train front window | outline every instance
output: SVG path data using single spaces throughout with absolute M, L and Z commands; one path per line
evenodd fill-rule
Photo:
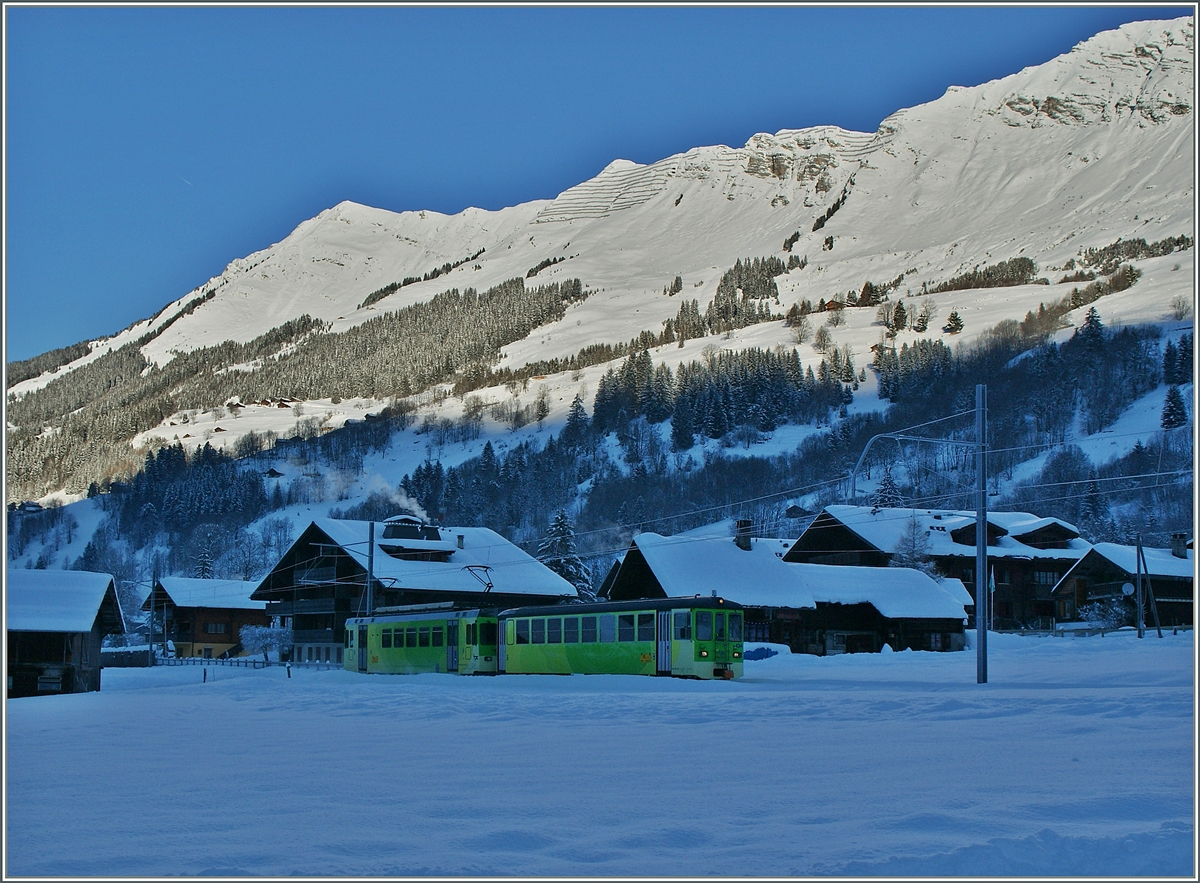
M 476 639 L 477 627 L 476 623 L 467 623 L 465 631 L 465 641 L 468 646 L 474 646 L 479 643 Z
M 350 648 L 353 644 L 353 631 L 348 628 L 345 630 L 344 641 L 344 648 Z
M 724 612 L 716 612 L 714 616 L 715 620 L 715 641 L 726 641 L 726 618 Z
M 517 619 L 515 631 L 516 633 L 516 644 L 530 644 L 530 628 L 528 619 Z
M 531 620 L 531 643 L 536 644 L 545 644 L 545 634 L 546 620 L 539 618 Z
M 690 640 L 691 636 L 691 630 L 688 613 L 680 611 L 673 614 L 673 637 L 677 640 Z
M 563 621 L 564 625 L 563 636 L 564 643 L 579 643 L 579 617 L 566 617 Z
M 599 641 L 605 643 L 614 642 L 616 638 L 615 617 L 613 614 L 603 614 L 598 617 L 599 623 Z
M 712 611 L 701 610 L 695 612 L 695 628 L 696 640 L 701 641 L 711 641 L 713 633 L 712 620 Z
M 652 613 L 639 613 L 637 616 L 637 640 L 641 642 L 650 642 L 654 641 L 655 631 L 655 615 Z
M 597 616 L 583 616 L 581 619 L 581 635 L 583 643 L 595 643 L 597 640 Z
M 392 629 L 383 629 L 381 635 L 381 647 L 389 650 L 392 646 Z
M 743 639 L 743 614 L 736 612 L 729 612 L 729 641 L 734 642 L 741 642 Z
M 634 639 L 634 622 L 635 618 L 633 614 L 621 614 L 618 618 L 618 639 L 622 642 L 632 642 Z
M 547 643 L 556 644 L 562 643 L 562 619 L 557 617 L 547 619 Z

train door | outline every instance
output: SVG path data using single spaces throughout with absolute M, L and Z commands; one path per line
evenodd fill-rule
M 672 668 L 671 640 L 672 636 L 671 625 L 671 611 L 659 611 L 657 618 L 657 655 L 656 673 L 670 675 Z
M 360 625 L 358 631 L 358 670 L 361 672 L 367 672 L 368 652 L 368 628 L 364 625 Z
M 446 650 L 447 654 L 446 663 L 446 668 L 447 672 L 458 672 L 458 650 L 459 652 L 458 639 L 459 624 L 457 620 L 452 620 L 447 622 L 446 631 Z

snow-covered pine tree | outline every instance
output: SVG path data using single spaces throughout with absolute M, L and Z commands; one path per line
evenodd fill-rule
M 560 509 L 553 518 L 545 536 L 539 545 L 536 557 L 547 567 L 557 573 L 573 585 L 583 600 L 594 600 L 590 572 L 576 552 L 574 529 L 565 511 Z
M 1173 385 L 1179 383 L 1177 371 L 1178 359 L 1178 351 L 1173 341 L 1168 340 L 1164 348 L 1162 363 L 1162 369 L 1163 381 L 1169 385 Z
M 1187 410 L 1181 393 L 1178 386 L 1172 385 L 1169 389 L 1165 400 L 1161 418 L 1161 425 L 1164 430 L 1172 430 L 1186 425 L 1188 420 Z
M 902 508 L 905 502 L 889 469 L 885 469 L 877 489 L 871 496 L 872 507 L 876 509 L 889 508 Z
M 962 331 L 964 327 L 963 321 L 957 311 L 953 311 L 948 315 L 947 323 L 942 330 L 949 334 L 956 334 Z

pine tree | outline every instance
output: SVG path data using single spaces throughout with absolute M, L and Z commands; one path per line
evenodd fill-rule
M 931 576 L 935 575 L 935 565 L 930 555 L 932 544 L 929 534 L 914 514 L 905 524 L 888 566 L 916 569 Z M 884 475 L 890 478 L 890 472 Z
M 1178 357 L 1176 367 L 1176 372 L 1179 383 L 1185 383 L 1192 382 L 1193 376 L 1193 334 L 1189 332 L 1182 335 L 1178 348 Z
M 585 600 L 594 600 L 590 572 L 578 555 L 575 540 L 574 529 L 565 511 L 560 509 L 553 518 L 545 536 L 539 545 L 536 557 L 546 566 L 571 583 Z
M 904 500 L 894 479 L 891 474 L 890 470 L 885 470 L 878 486 L 871 498 L 872 506 L 877 509 L 888 508 L 899 508 L 904 506 Z
M 1102 347 L 1104 342 L 1104 327 L 1097 309 L 1093 306 L 1088 311 L 1081 326 L 1076 330 L 1075 335 L 1081 342 L 1090 349 L 1098 349 Z
M 942 330 L 949 334 L 956 334 L 961 332 L 964 328 L 964 324 L 957 311 L 952 311 L 947 318 L 947 323 Z
M 902 298 L 896 304 L 892 316 L 893 326 L 896 331 L 903 330 L 907 325 L 907 312 L 904 306 Z
M 565 426 L 561 435 L 561 441 L 566 445 L 574 447 L 579 445 L 584 441 L 590 427 L 589 419 L 583 403 L 581 395 L 577 393 L 572 402 L 569 409 Z
M 1168 340 L 1164 348 L 1162 363 L 1162 367 L 1163 381 L 1169 385 L 1174 385 L 1179 383 L 1177 370 L 1178 362 L 1178 351 L 1173 341 Z
M 1161 418 L 1161 425 L 1164 430 L 1171 430 L 1186 425 L 1188 420 L 1186 407 L 1181 393 L 1177 385 L 1172 385 L 1169 389 L 1165 400 Z

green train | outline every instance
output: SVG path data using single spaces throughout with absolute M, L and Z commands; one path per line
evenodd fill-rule
M 486 608 L 454 609 L 450 604 L 381 609 L 373 616 L 346 620 L 344 666 L 348 670 L 370 673 L 410 674 L 424 672 L 446 672 L 462 674 L 633 674 L 710 679 L 735 679 L 743 674 L 743 611 L 741 605 L 719 598 L 691 597 L 525 607 L 501 611 Z

